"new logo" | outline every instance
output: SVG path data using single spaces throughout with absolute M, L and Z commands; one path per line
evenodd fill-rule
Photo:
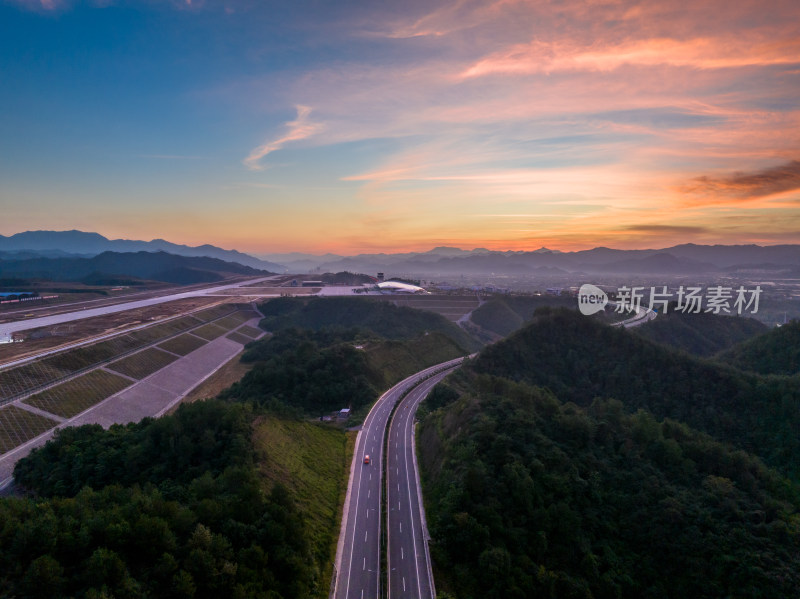
M 592 284 L 584 284 L 579 288 L 578 299 L 579 309 L 581 313 L 588 316 L 596 313 L 604 309 L 608 302 L 608 297 L 604 291 Z

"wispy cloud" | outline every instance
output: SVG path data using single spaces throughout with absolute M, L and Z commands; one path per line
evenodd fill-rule
M 263 170 L 263 166 L 259 164 L 260 160 L 269 154 L 281 149 L 288 143 L 308 138 L 318 133 L 323 129 L 323 124 L 310 121 L 310 115 L 312 111 L 311 107 L 302 105 L 296 105 L 297 115 L 295 120 L 286 123 L 287 132 L 282 136 L 278 138 L 267 142 L 253 149 L 249 155 L 244 159 L 243 163 L 251 170 Z
M 677 225 L 638 224 L 626 226 L 624 230 L 647 233 L 651 233 L 659 235 L 693 235 L 705 233 L 709 233 L 710 229 L 701 226 Z
M 461 74 L 465 78 L 497 74 L 515 75 L 567 71 L 611 71 L 626 65 L 650 67 L 657 66 L 689 67 L 701 69 L 712 69 L 797 63 L 800 55 L 800 39 L 774 40 L 762 40 L 755 43 L 745 37 L 723 39 L 701 38 L 686 40 L 660 38 L 629 41 L 623 44 L 582 47 L 573 41 L 545 42 L 536 40 L 526 44 L 518 44 L 477 61 Z

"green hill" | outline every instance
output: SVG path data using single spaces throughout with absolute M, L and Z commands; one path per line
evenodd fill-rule
M 241 406 L 211 400 L 182 406 L 174 415 L 104 430 L 98 425 L 62 429 L 54 440 L 17 463 L 15 480 L 37 495 L 37 499 L 2 499 L 0 505 L 0 596 L 7 597 L 252 597 L 305 598 L 317 593 L 320 585 L 318 564 L 312 552 L 312 537 L 292 493 L 279 484 L 265 484 L 256 467 L 252 430 L 253 414 Z
M 264 329 L 273 332 L 289 328 L 303 328 L 315 330 L 334 327 L 357 328 L 372 332 L 387 339 L 408 339 L 424 333 L 440 332 L 446 335 L 466 350 L 474 351 L 480 344 L 455 324 L 436 313 L 404 307 L 399 307 L 384 301 L 376 301 L 366 297 L 330 297 L 326 298 L 277 298 L 260 305 L 260 309 L 265 317 L 259 325 Z
M 573 311 L 541 309 L 530 324 L 507 339 L 485 349 L 474 363 L 475 371 L 548 388 L 560 399 L 586 407 L 597 397 L 611 397 L 620 400 L 629 412 L 645 409 L 659 418 L 672 418 L 757 455 L 796 480 L 800 480 L 800 387 L 796 378 L 767 377 L 742 372 L 718 363 L 693 357 L 647 341 L 628 331 L 602 325 Z
M 666 313 L 659 314 L 657 318 L 642 325 L 631 329 L 636 334 L 651 341 L 683 350 L 698 356 L 710 356 L 767 331 L 767 327 L 756 319 L 716 315 L 708 313 L 687 314 L 671 310 Z
M 720 354 L 718 358 L 722 361 L 741 369 L 766 374 L 797 375 L 800 371 L 800 321 L 792 321 L 782 326 L 774 328 L 763 334 L 747 341 Z
M 671 419 L 660 420 L 643 410 L 632 414 L 617 400 L 595 400 L 582 408 L 542 389 L 466 369 L 435 390 L 428 401 L 439 407 L 422 421 L 418 439 L 438 596 L 477 599 L 658 597 L 662 598 L 795 597 L 800 584 L 800 491 L 756 458 Z M 518 338 L 515 343 L 498 344 L 496 352 L 509 355 L 522 348 Z
M 553 296 L 497 296 L 491 298 L 473 311 L 470 317 L 471 321 L 483 329 L 504 337 L 516 330 L 532 317 L 536 309 L 544 306 L 575 307 L 577 301 L 573 298 Z
M 249 402 L 286 414 L 320 416 L 345 407 L 357 411 L 372 404 L 383 390 L 405 377 L 431 365 L 465 355 L 465 351 L 443 333 L 424 334 L 406 340 L 386 340 L 374 335 L 366 335 L 358 329 L 322 329 L 318 331 L 299 329 L 285 329 L 266 339 L 253 343 L 243 357 L 243 361 L 256 362 L 243 379 L 221 394 L 224 399 Z

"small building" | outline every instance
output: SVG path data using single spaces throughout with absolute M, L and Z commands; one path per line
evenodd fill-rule
M 350 417 L 351 409 L 349 408 L 345 408 L 343 409 L 342 409 L 338 412 L 337 417 L 340 420 L 345 420 Z
M 306 280 L 302 282 L 302 287 L 323 287 L 324 285 L 325 284 L 321 281 L 317 280 Z

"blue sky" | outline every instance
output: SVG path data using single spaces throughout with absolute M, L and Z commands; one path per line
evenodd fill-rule
M 250 251 L 396 251 L 446 245 L 508 249 L 665 246 L 674 243 L 798 243 L 800 195 L 800 10 L 793 2 L 681 3 L 647 2 L 531 2 L 524 0 L 380 3 L 368 2 L 72 2 L 64 0 L 0 0 L 0 234 L 33 229 L 83 229 L 121 238 L 163 238 L 182 243 L 210 243 Z

